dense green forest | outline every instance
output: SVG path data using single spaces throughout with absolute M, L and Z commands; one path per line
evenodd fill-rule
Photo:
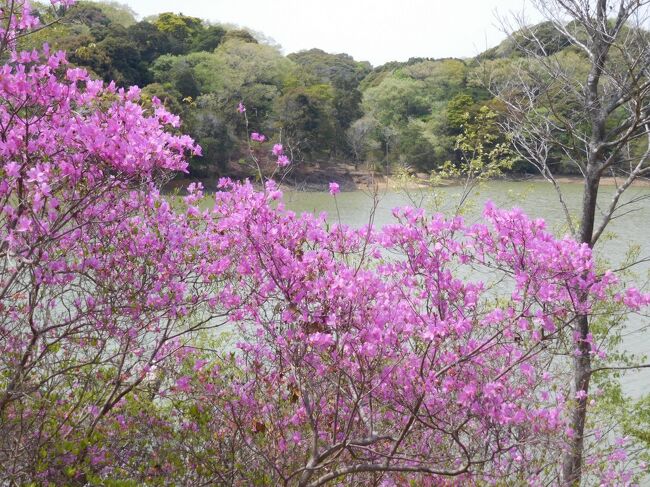
M 398 168 L 421 173 L 461 164 L 468 156 L 462 146 L 480 146 L 483 155 L 505 141 L 498 126 L 503 109 L 486 88 L 485 77 L 507 79 L 525 59 L 516 47 L 522 44 L 511 39 L 473 59 L 443 59 L 413 58 L 405 62 L 393 62 L 376 67 L 345 54 L 331 54 L 318 49 L 283 55 L 279 48 L 256 33 L 175 13 L 164 13 L 138 22 L 134 11 L 117 3 L 80 2 L 66 12 L 65 19 L 41 35 L 29 36 L 26 47 L 36 47 L 47 40 L 53 47 L 67 51 L 71 63 L 84 67 L 98 77 L 124 86 L 139 85 L 146 99 L 156 96 L 183 119 L 183 128 L 203 146 L 203 157 L 192 159 L 191 171 L 196 178 L 242 172 L 238 161 L 246 156 L 246 136 L 252 131 L 264 132 L 273 141 L 281 140 L 298 168 L 341 162 L 382 170 Z M 579 66 L 588 64 L 572 46 L 543 24 L 536 28 L 548 54 Z M 235 109 L 240 101 L 248 107 L 248 129 Z M 527 171 L 527 165 L 513 157 L 512 171 Z M 555 170 L 569 172 L 558 153 Z M 47 10 L 43 8 L 40 14 L 47 23 Z

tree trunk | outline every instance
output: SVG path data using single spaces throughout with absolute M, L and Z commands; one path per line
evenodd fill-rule
M 584 433 L 587 410 L 587 395 L 589 388 L 591 369 L 590 345 L 585 339 L 589 331 L 589 318 L 585 315 L 580 315 L 577 321 L 580 340 L 577 346 L 577 355 L 574 359 L 574 384 L 575 392 L 584 390 L 584 394 L 576 395 L 576 404 L 571 417 L 570 426 L 573 433 L 568 442 L 568 449 L 564 456 L 563 467 L 563 485 L 568 486 L 579 485 L 581 478 L 582 456 L 584 444 Z
M 591 372 L 591 346 L 587 339 L 589 332 L 589 316 L 580 314 L 577 318 L 577 333 L 576 354 L 573 365 L 574 382 L 573 389 L 576 404 L 571 416 L 570 427 L 573 433 L 568 442 L 568 449 L 564 456 L 562 474 L 564 486 L 575 486 L 580 484 L 581 478 L 582 457 L 584 445 L 584 434 L 587 411 L 587 404 Z M 590 163 L 585 176 L 582 211 L 582 217 L 579 237 L 581 242 L 586 243 L 591 247 L 595 221 L 596 205 L 600 179 L 600 175 L 596 164 Z

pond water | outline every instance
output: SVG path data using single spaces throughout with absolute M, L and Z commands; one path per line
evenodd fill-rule
M 460 198 L 461 188 L 452 186 L 432 189 L 380 189 L 376 195 L 376 202 L 372 192 L 359 190 L 339 193 L 335 198 L 326 192 L 303 192 L 285 191 L 285 203 L 288 209 L 298 212 L 327 212 L 329 222 L 339 222 L 353 226 L 362 226 L 369 222 L 374 206 L 374 225 L 380 226 L 393 221 L 392 208 L 405 205 L 418 206 L 434 211 L 453 214 Z M 481 220 L 481 211 L 486 201 L 491 200 L 499 207 L 510 208 L 514 206 L 520 207 L 532 218 L 545 218 L 549 229 L 559 236 L 568 234 L 566 220 L 555 191 L 551 185 L 543 181 L 531 182 L 516 182 L 495 181 L 486 183 L 473 192 L 464 215 L 466 220 L 471 223 Z M 638 259 L 650 258 L 650 198 L 623 209 L 633 211 L 613 220 L 596 248 L 598 256 L 607 259 L 609 268 L 615 269 L 619 267 L 632 247 L 638 246 Z M 629 353 L 650 355 L 650 321 L 646 318 L 634 315 L 628 321 L 621 348 Z M 625 392 L 635 396 L 650 392 L 650 370 L 628 372 L 622 379 Z M 582 194 L 582 185 L 578 183 L 567 183 L 560 186 L 572 215 L 578 215 Z M 626 282 L 646 291 L 650 289 L 650 263 L 642 262 L 633 267 L 634 273 Z M 633 187 L 625 194 L 625 201 L 631 201 L 644 196 L 650 197 L 650 187 Z M 599 203 L 603 209 L 607 206 L 614 191 L 614 186 L 602 186 L 599 197 Z

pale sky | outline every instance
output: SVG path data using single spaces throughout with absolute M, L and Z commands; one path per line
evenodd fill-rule
M 525 0 L 265 0 L 118 0 L 134 9 L 141 17 L 168 11 L 194 16 L 217 22 L 235 24 L 260 31 L 281 45 L 285 54 L 315 47 L 334 53 L 345 52 L 357 59 L 369 61 L 376 66 L 392 60 L 404 61 L 411 57 L 471 57 L 504 39 L 496 15 L 505 16 L 512 12 L 522 13 Z M 534 18 L 533 10 L 528 6 L 525 12 Z

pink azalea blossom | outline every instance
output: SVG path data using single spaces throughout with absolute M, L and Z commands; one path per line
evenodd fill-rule
M 288 166 L 291 162 L 287 156 L 285 155 L 281 155 L 278 157 L 277 164 L 280 167 L 284 167 Z
M 183 376 L 179 378 L 178 378 L 175 385 L 176 385 L 176 389 L 179 391 L 185 392 L 189 392 L 191 389 L 191 377 L 187 376 Z
M 14 161 L 11 161 L 6 164 L 5 165 L 5 171 L 7 175 L 7 176 L 11 177 L 16 178 L 20 176 L 20 167 L 21 167 L 18 163 Z

